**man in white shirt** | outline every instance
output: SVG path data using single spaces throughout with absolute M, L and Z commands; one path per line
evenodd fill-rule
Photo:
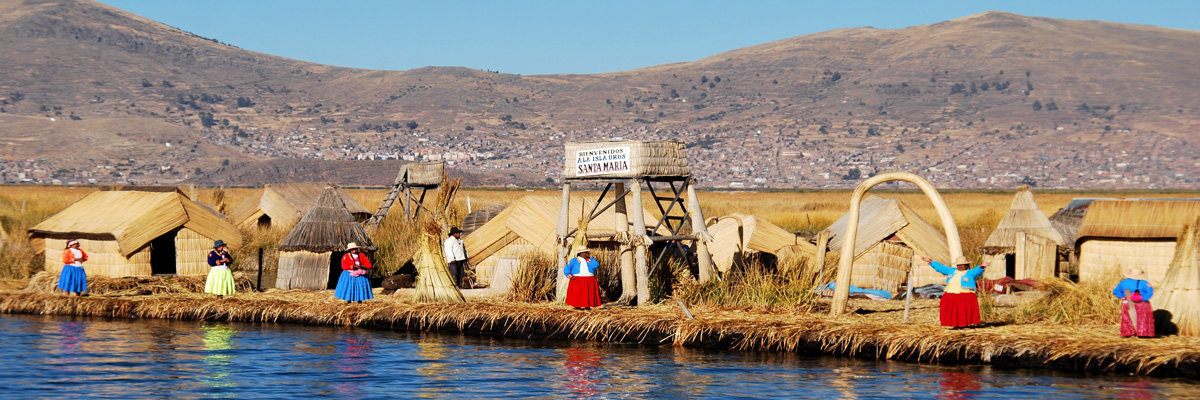
M 461 287 L 463 275 L 467 266 L 467 257 L 463 241 L 461 240 L 462 232 L 458 227 L 452 227 L 448 238 L 444 241 L 443 252 L 448 266 L 449 272 L 456 286 Z

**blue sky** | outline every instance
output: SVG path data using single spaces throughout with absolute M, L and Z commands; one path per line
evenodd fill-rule
M 101 0 L 105 3 L 194 33 L 250 50 L 318 63 L 370 69 L 404 70 L 426 66 L 460 66 L 518 74 L 593 73 L 626 70 L 673 62 L 691 61 L 729 50 L 832 29 L 866 26 L 891 29 L 937 22 L 991 10 L 1055 18 L 1112 21 L 1200 31 L 1200 1 L 1187 0 L 1107 1 L 1056 0 L 988 2 L 963 0 L 923 1 L 778 1 L 756 0 L 730 1 L 637 1 L 615 0 L 585 1 L 409 1 L 211 0 L 195 1 L 153 0 Z

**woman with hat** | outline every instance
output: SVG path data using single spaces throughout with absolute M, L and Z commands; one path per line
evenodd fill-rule
M 227 295 L 232 295 L 235 291 L 235 281 L 229 268 L 232 262 L 231 256 L 227 250 L 226 244 L 221 240 L 214 241 L 214 248 L 207 254 L 207 262 L 210 267 L 210 272 L 205 283 L 205 293 L 213 294 L 220 298 Z
M 977 324 L 981 322 L 977 296 L 975 292 L 976 288 L 976 280 L 983 274 L 984 270 L 990 263 L 985 262 L 974 268 L 970 268 L 970 263 L 965 257 L 960 256 L 955 259 L 955 267 L 952 268 L 926 257 L 922 257 L 923 261 L 927 263 L 939 273 L 948 276 L 945 286 L 944 293 L 940 301 L 939 310 L 941 325 L 954 328 L 959 328 Z
M 585 247 L 578 247 L 573 250 L 578 255 L 569 261 L 564 268 L 564 273 L 569 280 L 565 303 L 578 309 L 589 309 L 601 305 L 598 282 L 594 274 L 598 268 L 598 261 L 591 257 L 589 250 Z
M 87 286 L 86 273 L 82 266 L 83 262 L 87 261 L 88 257 L 86 253 L 81 249 L 78 240 L 72 239 L 67 242 L 62 258 L 64 265 L 58 281 L 57 288 L 70 293 L 75 293 L 81 295 L 87 291 Z
M 1112 292 L 1117 298 L 1122 300 L 1121 311 L 1120 336 L 1125 337 L 1135 336 L 1140 337 L 1155 337 L 1153 309 L 1149 301 L 1153 294 L 1153 288 L 1147 280 L 1145 270 L 1136 266 L 1126 270 L 1124 274 L 1126 278 L 1119 282 Z
M 351 241 L 347 246 L 347 253 L 342 257 L 341 264 L 343 271 L 339 277 L 335 290 L 335 298 L 350 302 L 360 302 L 373 298 L 369 279 L 366 275 L 372 266 L 368 258 L 360 252 L 360 246 Z

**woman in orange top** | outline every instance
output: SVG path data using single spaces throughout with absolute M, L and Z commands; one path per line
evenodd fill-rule
M 80 296 L 87 291 L 87 286 L 86 273 L 82 266 L 83 262 L 87 261 L 88 257 L 86 253 L 81 249 L 78 240 L 72 239 L 67 242 L 67 246 L 62 256 L 62 260 L 64 265 L 58 281 L 57 288 L 65 291 L 69 293 L 75 293 Z

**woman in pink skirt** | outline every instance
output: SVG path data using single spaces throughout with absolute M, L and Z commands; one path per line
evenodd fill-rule
M 1125 278 L 1114 288 L 1113 293 L 1117 298 L 1122 300 L 1121 311 L 1120 336 L 1125 337 L 1155 337 L 1153 309 L 1149 301 L 1153 294 L 1153 289 L 1146 279 L 1145 270 L 1135 267 L 1125 270 Z

